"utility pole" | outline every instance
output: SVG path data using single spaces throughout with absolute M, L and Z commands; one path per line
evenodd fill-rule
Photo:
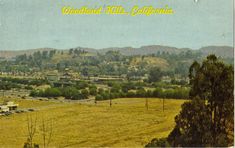
M 5 90 L 2 90 L 2 96 L 5 97 Z
M 165 109 L 165 97 L 163 97 L 163 113 Z
M 112 105 L 112 100 L 110 96 L 110 108 Z
M 148 98 L 146 96 L 145 102 L 145 106 L 148 111 Z

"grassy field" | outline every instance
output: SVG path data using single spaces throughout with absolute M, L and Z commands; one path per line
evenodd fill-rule
M 127 99 L 117 99 L 113 100 L 113 106 L 109 108 L 109 101 L 98 102 L 97 105 L 86 103 L 88 104 L 72 103 L 64 103 L 45 101 L 41 101 L 21 100 L 17 102 L 24 107 L 40 107 L 40 109 L 31 113 L 27 113 L 16 114 L 6 117 L 0 117 L 0 145 L 4 147 L 11 146 L 22 147 L 27 138 L 27 117 L 29 114 L 33 117 L 37 117 L 37 126 L 40 127 L 42 117 L 43 119 L 53 119 L 53 137 L 50 146 L 65 147 L 90 146 L 113 146 L 117 147 L 134 146 L 136 147 L 143 146 L 153 138 L 158 137 L 166 137 L 172 129 L 174 125 L 174 117 L 180 111 L 180 107 L 184 100 L 173 100 L 169 99 L 165 100 L 165 112 L 162 111 L 162 99 L 149 99 L 149 110 L 146 110 L 145 105 L 145 99 L 135 98 L 129 98 Z M 42 145 L 42 137 L 39 129 L 34 138 L 35 143 Z

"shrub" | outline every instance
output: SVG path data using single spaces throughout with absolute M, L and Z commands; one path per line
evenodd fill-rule
M 90 86 L 89 87 L 89 94 L 92 95 L 96 95 L 97 93 L 97 87 L 94 85 Z
M 131 98 L 136 96 L 136 94 L 134 92 L 130 91 L 126 94 L 126 97 L 130 97 Z
M 43 96 L 46 97 L 56 97 L 61 96 L 62 93 L 61 92 L 58 88 L 47 88 L 44 92 Z
M 166 138 L 162 138 L 158 139 L 156 138 L 154 139 L 149 143 L 146 145 L 144 146 L 147 147 L 170 147 L 170 145 Z
M 136 97 L 145 97 L 146 96 L 146 92 L 144 88 L 140 88 L 142 89 L 138 89 L 136 92 Z
M 95 100 L 99 101 L 104 99 L 103 98 L 102 96 L 98 94 L 97 96 L 96 94 Z
M 85 89 L 81 90 L 81 92 L 82 98 L 80 99 L 87 99 L 89 94 L 89 92 Z

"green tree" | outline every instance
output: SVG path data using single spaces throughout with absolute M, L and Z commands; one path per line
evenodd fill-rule
M 98 101 L 103 100 L 103 97 L 102 96 L 98 94 L 97 96 L 96 94 L 95 100 Z
M 112 85 L 112 89 L 111 87 L 110 92 L 115 93 L 119 93 L 121 88 L 119 84 L 115 83 Z
M 209 55 L 207 59 L 203 61 L 201 65 L 195 61 L 189 69 L 190 74 L 189 75 L 191 88 L 190 95 L 191 102 L 187 102 L 182 106 L 182 110 L 175 120 L 176 122 L 175 131 L 179 131 L 178 135 L 171 134 L 169 137 L 171 143 L 175 146 L 229 146 L 233 145 L 233 139 L 234 121 L 233 117 L 234 111 L 233 92 L 234 88 L 233 81 L 233 67 L 229 65 L 225 65 L 224 63 L 217 59 L 216 55 Z
M 179 146 L 188 147 L 186 146 L 195 147 L 211 146 L 210 144 L 212 141 L 212 133 L 210 129 L 211 119 L 210 121 L 209 111 L 204 102 L 198 98 L 188 102 L 187 102 L 182 105 L 182 109 L 179 115 L 178 114 L 175 118 L 176 125 L 174 129 L 170 134 L 168 137 L 168 141 L 172 144 L 171 145 L 175 147 Z
M 136 97 L 145 97 L 146 96 L 146 92 L 144 88 L 141 88 L 137 90 L 136 93 Z
M 47 97 L 57 97 L 61 96 L 62 93 L 61 92 L 58 88 L 47 88 L 44 92 L 44 96 Z
M 90 95 L 94 95 L 94 97 L 97 93 L 97 88 L 94 84 L 94 86 L 89 87 L 89 93 Z
M 73 49 L 71 49 L 73 48 L 69 49 L 69 55 L 73 54 Z
M 42 53 L 42 57 L 43 59 L 47 59 L 48 53 L 48 51 L 43 51 Z
M 82 89 L 81 91 L 82 99 L 87 99 L 89 95 L 89 93 L 86 89 Z
M 149 81 L 150 82 L 159 82 L 160 81 L 162 76 L 162 72 L 161 72 L 160 68 L 156 67 L 154 67 L 150 69 L 149 74 L 149 79 L 148 77 Z
M 80 92 L 74 87 L 66 87 L 62 89 L 62 94 L 65 98 L 66 99 L 78 99 L 80 96 Z
M 168 139 L 163 138 L 159 139 L 154 138 L 156 139 L 154 139 L 144 147 L 170 147 L 170 145 L 167 140 Z
M 34 97 L 38 96 L 38 91 L 37 90 L 33 90 L 30 92 L 30 96 Z
M 208 102 L 207 105 L 210 111 L 210 115 L 212 122 L 211 128 L 213 132 L 213 144 L 217 144 L 217 138 L 221 133 L 228 134 L 228 131 L 227 131 L 229 124 L 233 123 L 233 112 L 234 107 L 233 100 L 234 96 L 233 95 L 234 86 L 233 67 L 225 64 L 217 59 L 216 55 L 209 55 L 199 68 L 197 63 L 190 68 L 190 82 L 192 86 L 190 93 L 191 98 L 198 96 L 206 102 Z

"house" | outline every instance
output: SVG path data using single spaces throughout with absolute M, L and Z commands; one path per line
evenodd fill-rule
M 72 75 L 69 73 L 67 72 L 63 74 L 64 75 L 60 77 L 60 81 L 70 81 L 72 79 Z
M 53 73 L 49 74 L 47 74 L 46 77 L 47 80 L 50 81 L 58 81 L 59 80 L 59 76 L 57 74 Z
M 18 106 L 18 104 L 13 104 L 15 103 L 10 101 L 8 102 L 7 102 L 6 106 L 8 107 L 10 111 L 12 110 L 16 110 Z
M 93 80 L 96 82 L 104 82 L 117 81 L 124 81 L 124 78 L 123 78 L 116 76 L 117 77 L 113 76 L 102 76 L 98 77 L 93 77 Z
M 18 104 L 13 104 L 15 103 L 10 101 L 5 104 L 0 105 L 0 112 L 8 112 L 13 110 L 17 110 Z
M 163 76 L 161 79 L 162 82 L 170 83 L 171 82 L 171 78 L 168 76 Z
M 5 105 L 0 105 L 0 113 L 7 112 L 9 112 L 9 108 Z

